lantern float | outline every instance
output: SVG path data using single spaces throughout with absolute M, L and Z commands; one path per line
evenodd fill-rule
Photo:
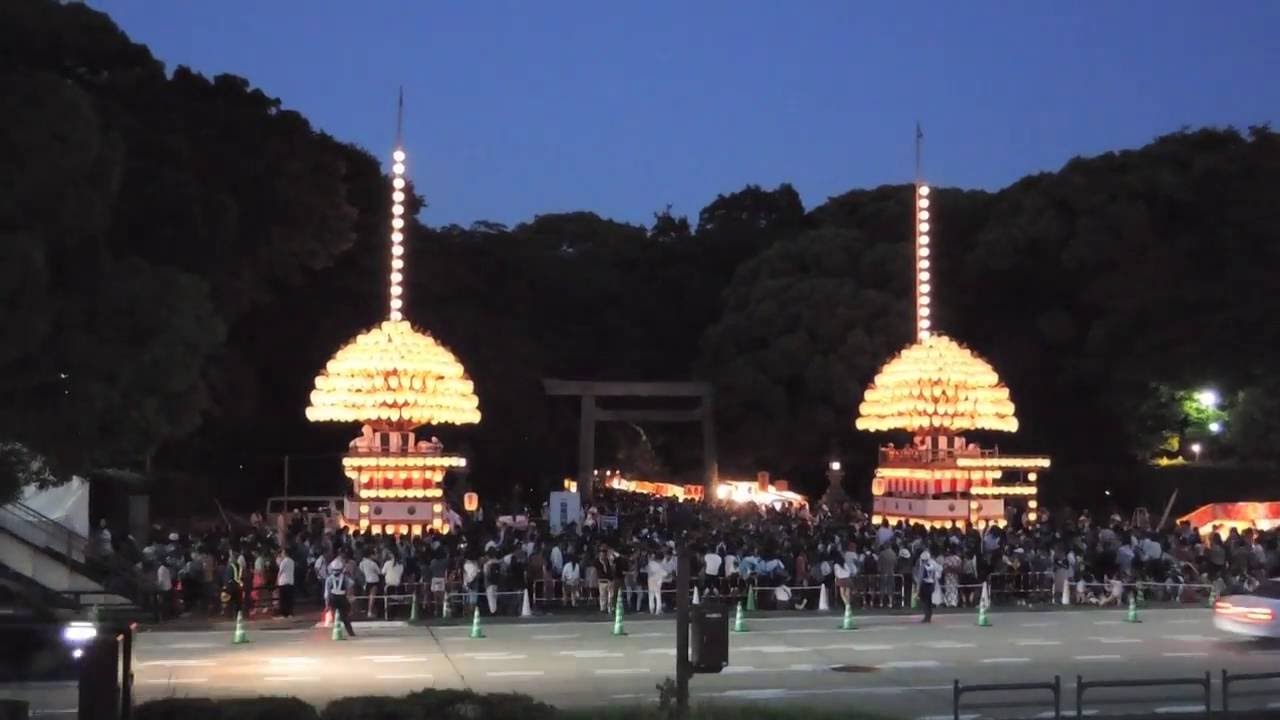
M 854 426 L 859 430 L 872 432 L 907 431 L 914 437 L 911 445 L 899 448 L 889 444 L 879 450 L 879 465 L 872 480 L 873 521 L 904 521 L 934 527 L 949 527 L 969 523 L 980 528 L 1006 524 L 1006 498 L 1025 504 L 1024 522 L 1033 523 L 1038 519 L 1036 496 L 1038 473 L 1051 465 L 1048 457 L 1002 455 L 965 440 L 965 431 L 1017 432 L 1018 424 L 1010 392 L 989 363 L 958 342 L 934 330 L 932 295 L 934 276 L 932 241 L 936 213 L 930 187 L 919 181 L 915 186 L 914 248 L 915 312 L 916 341 L 883 366 L 865 391 Z
M 426 425 L 460 425 L 480 422 L 479 403 L 471 380 L 456 357 L 429 334 L 416 329 L 404 317 L 405 244 L 406 158 L 397 127 L 397 147 L 392 154 L 392 191 L 388 309 L 387 320 L 360 334 L 336 352 L 316 378 L 305 415 L 312 422 L 362 423 L 361 435 L 352 441 L 342 462 L 344 473 L 352 481 L 354 498 L 344 504 L 342 523 L 355 529 L 377 533 L 418 535 L 428 528 L 443 532 L 448 528 L 442 496 L 445 473 L 466 468 L 466 458 L 446 454 L 438 438 L 418 439 L 414 430 Z

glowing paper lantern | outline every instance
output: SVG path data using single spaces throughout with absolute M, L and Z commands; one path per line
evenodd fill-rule
M 468 512 L 475 512 L 479 507 L 479 498 L 477 493 L 473 492 L 469 492 L 464 495 L 464 509 Z
M 992 366 L 968 349 L 946 336 L 933 334 L 906 348 L 883 366 L 865 392 L 856 423 L 857 429 L 872 431 L 905 430 L 917 433 L 932 432 L 962 432 L 970 430 L 991 430 L 1015 432 L 1018 426 L 1008 388 L 1003 385 Z

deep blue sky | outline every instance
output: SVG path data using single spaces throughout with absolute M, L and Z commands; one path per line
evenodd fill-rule
M 1124 0 L 914 2 L 717 0 L 386 1 L 382 0 L 90 0 L 169 65 L 240 74 L 338 138 L 360 144 L 385 160 L 393 143 L 395 91 L 403 83 L 407 97 L 406 137 L 410 174 L 432 205 L 420 219 L 431 225 L 487 219 L 515 223 L 539 213 L 584 209 L 621 220 L 646 223 L 667 202 L 692 219 L 716 194 L 755 184 L 793 182 L 809 207 L 848 189 L 911 180 L 913 129 L 918 118 L 926 133 L 924 175 L 937 184 L 997 189 L 1031 172 L 1056 169 L 1072 157 L 1137 146 L 1182 126 L 1255 124 L 1280 120 L 1280 1 Z

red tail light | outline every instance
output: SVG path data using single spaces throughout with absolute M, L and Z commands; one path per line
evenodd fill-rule
M 1225 601 L 1218 601 L 1215 605 L 1215 612 L 1241 621 L 1259 623 L 1268 623 L 1274 621 L 1275 617 L 1274 611 L 1270 608 L 1264 607 L 1237 606 Z

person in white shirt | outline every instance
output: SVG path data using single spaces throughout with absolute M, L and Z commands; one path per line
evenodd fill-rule
M 161 619 L 165 619 L 172 614 L 173 604 L 173 587 L 171 571 L 163 561 L 156 568 L 156 593 L 157 611 Z
M 845 607 L 850 605 L 852 589 L 852 574 L 849 569 L 848 562 L 837 556 L 831 566 L 834 573 L 835 585 L 838 591 L 841 601 Z
M 723 570 L 724 579 L 722 583 L 722 592 L 729 593 L 738 586 L 739 582 L 738 569 L 738 558 L 734 552 L 730 551 L 724 555 Z
M 463 581 L 467 594 L 467 603 L 468 609 L 475 606 L 478 599 L 480 580 L 482 569 L 476 559 L 468 557 L 463 564 Z
M 711 592 L 716 590 L 720 582 L 719 578 L 723 560 L 719 554 L 713 550 L 707 552 L 704 556 L 704 571 L 703 584 L 704 592 Z
M 662 611 L 662 600 L 661 596 L 662 586 L 668 576 L 666 566 L 659 554 L 653 553 L 646 567 L 650 614 L 660 615 Z
M 581 573 L 579 564 L 572 555 L 563 564 L 561 575 L 564 601 L 571 607 L 575 607 L 580 594 L 580 587 Z
M 282 548 L 278 554 L 277 586 L 279 593 L 279 612 L 281 617 L 289 617 L 293 616 L 294 601 L 295 563 Z
M 370 555 L 366 555 L 360 562 L 358 567 L 363 579 L 365 590 L 368 596 L 367 616 L 374 616 L 375 601 L 380 592 L 382 580 L 381 573 L 381 568 L 377 561 Z

